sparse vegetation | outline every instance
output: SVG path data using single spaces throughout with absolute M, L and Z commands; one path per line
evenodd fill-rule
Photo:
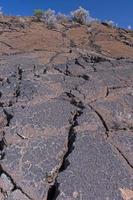
M 34 11 L 34 13 L 35 21 L 40 22 L 42 22 L 47 25 L 47 27 L 51 29 L 56 27 L 57 19 L 55 13 L 55 11 L 50 9 L 49 9 L 45 11 L 41 10 L 42 9 L 38 9 Z
M 117 25 L 114 21 L 110 20 L 107 21 L 106 19 L 105 23 L 107 23 L 107 25 L 113 28 L 114 27 L 118 27 L 118 23 Z
M 61 22 L 65 23 L 69 21 L 74 22 L 76 22 L 82 24 L 88 24 L 94 20 L 92 17 L 90 17 L 89 11 L 81 7 L 78 8 L 78 9 L 70 13 L 70 15 L 65 15 L 61 13 L 56 14 L 54 10 L 49 9 L 45 11 L 38 9 L 34 11 L 34 14 L 36 21 L 40 22 L 38 21 L 40 21 L 47 25 L 49 29 L 50 28 L 56 28 L 58 23 L 63 23 Z
M 82 24 L 86 24 L 90 23 L 93 19 L 94 18 L 90 17 L 90 15 L 89 11 L 81 7 L 80 7 L 76 10 L 71 12 L 71 16 L 72 20 L 78 23 Z
M 105 22 L 108 24 L 108 25 L 113 27 L 115 25 L 114 22 L 115 21 L 110 20 Z
M 57 21 L 61 23 L 64 23 L 69 21 L 69 16 L 65 15 L 61 13 L 58 13 L 56 19 L 57 17 Z
M 36 19 L 36 21 L 40 22 L 43 15 L 43 10 L 39 9 L 35 9 L 37 10 L 34 10 L 34 15 Z
M 42 21 L 49 27 L 47 28 L 52 28 L 50 29 L 55 28 L 56 28 L 57 23 L 57 19 L 55 13 L 55 11 L 50 9 L 48 9 L 48 10 L 43 12 L 42 18 L 41 21 Z

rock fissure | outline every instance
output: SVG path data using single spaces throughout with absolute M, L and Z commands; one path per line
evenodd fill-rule
M 68 134 L 68 138 L 67 151 L 64 156 L 63 159 L 62 164 L 58 172 L 57 177 L 58 177 L 60 173 L 66 170 L 67 168 L 71 163 L 69 161 L 69 155 L 73 152 L 74 148 L 74 144 L 76 141 L 76 134 L 77 134 L 75 130 L 75 127 L 78 126 L 78 120 L 77 122 L 78 117 L 80 117 L 83 113 L 84 107 L 82 102 L 76 102 L 78 101 L 74 100 L 74 96 L 69 93 L 67 93 L 67 94 L 70 99 L 71 104 L 72 104 L 78 108 L 78 110 L 76 110 L 76 112 L 73 118 L 74 119 L 70 122 L 71 124 L 71 126 Z M 56 200 L 58 196 L 60 193 L 60 183 L 57 182 L 57 178 L 56 178 L 54 183 L 49 189 L 48 193 L 47 200 Z
M 6 126 L 8 126 L 9 128 L 10 124 L 10 123 L 13 117 L 13 115 L 6 110 L 5 109 L 3 110 L 6 116 L 7 122 Z
M 14 94 L 16 98 L 16 104 L 18 102 L 18 98 L 19 98 L 21 94 L 20 95 L 21 91 L 21 88 L 20 90 L 21 85 L 22 77 L 23 72 L 20 66 L 18 66 L 17 69 L 17 77 L 18 81 L 17 79 L 17 84 L 15 92 L 15 94 Z
M 30 197 L 27 193 L 25 193 L 21 187 L 17 185 L 17 184 L 9 173 L 6 172 L 2 167 L 1 165 L 0 167 L 0 176 L 3 174 L 9 179 L 13 186 L 12 191 L 11 189 L 11 193 L 15 191 L 16 190 L 20 190 L 22 194 L 23 194 L 30 200 L 34 200 L 34 199 Z
M 122 155 L 121 156 L 129 167 L 132 169 L 130 170 L 133 170 L 133 166 L 130 162 L 129 160 L 120 149 L 119 147 L 115 145 L 111 142 L 111 144 L 113 147 L 118 153 L 118 154 Z M 110 143 L 110 142 L 109 141 L 109 143 Z
M 97 115 L 101 121 L 105 129 L 105 132 L 108 139 L 109 136 L 109 130 L 108 126 L 106 122 L 103 118 L 101 114 L 91 105 L 88 105 Z

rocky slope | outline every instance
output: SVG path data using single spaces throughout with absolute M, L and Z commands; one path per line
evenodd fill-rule
M 4 17 L 0 19 L 0 134 L 0 200 L 133 200 L 133 32 L 108 26 L 107 24 L 93 23 L 89 26 L 68 23 L 59 25 L 58 29 L 54 30 L 49 30 L 41 23 L 33 22 L 30 18 L 22 19 L 14 17 Z

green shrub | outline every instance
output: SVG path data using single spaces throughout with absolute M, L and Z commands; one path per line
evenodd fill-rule
M 44 11 L 40 9 L 36 9 L 35 11 L 34 9 L 34 15 L 37 21 L 41 21 L 41 19 L 43 15 Z

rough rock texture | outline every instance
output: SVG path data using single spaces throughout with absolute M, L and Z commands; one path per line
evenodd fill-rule
M 47 63 L 46 60 L 41 58 L 46 56 L 44 51 L 40 60 L 37 50 L 33 53 L 27 51 L 6 55 L 1 53 L 0 62 L 0 200 L 106 200 L 133 200 L 133 61 L 131 57 L 127 59 L 110 57 L 103 55 L 101 51 L 98 54 L 97 48 L 93 49 L 91 45 L 96 39 L 93 34 L 92 39 L 94 41 L 89 44 L 92 52 L 84 53 L 79 53 L 75 46 L 73 57 L 66 55 L 60 55 L 53 49 L 54 54 Z M 12 34 L 19 34 L 28 30 L 16 21 L 10 24 L 8 19 L 8 23 L 1 23 L 3 34 L 7 34 L 7 31 L 12 30 Z M 73 37 L 80 47 L 79 41 L 80 35 L 75 35 L 76 28 L 72 27 L 67 29 L 69 36 Z M 56 37 L 58 33 L 51 30 L 45 30 L 50 32 Z M 82 26 L 78 29 L 84 33 L 86 27 Z M 93 24 L 91 28 L 98 30 L 98 25 Z M 120 34 L 127 34 L 122 29 Z M 103 27 L 107 29 L 106 25 L 100 25 Z M 103 37 L 101 32 L 99 40 Z M 35 35 L 31 40 L 35 41 Z M 53 59 L 59 61 L 54 63 Z M 30 47 L 33 49 L 33 42 Z M 31 27 L 31 32 L 35 30 Z M 28 33 L 25 37 L 29 37 Z

